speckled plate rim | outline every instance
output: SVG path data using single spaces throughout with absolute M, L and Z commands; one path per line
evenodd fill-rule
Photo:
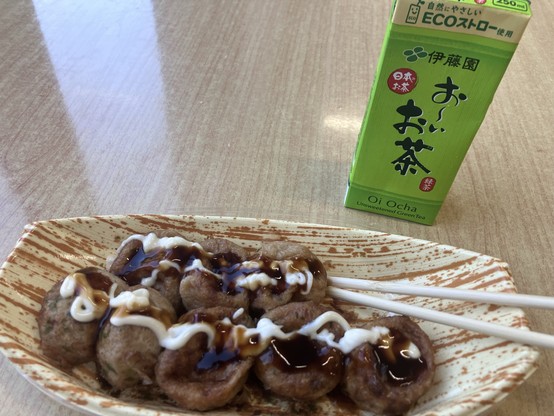
M 38 348 L 38 331 L 35 323 L 26 329 L 33 335 L 25 339 L 17 336 L 17 319 L 38 313 L 40 299 L 47 289 L 46 283 L 50 284 L 64 275 L 47 276 L 39 288 L 21 277 L 22 270 L 33 272 L 42 270 L 46 261 L 85 265 L 105 260 L 98 253 L 116 249 L 118 240 L 134 232 L 144 232 L 159 228 L 175 228 L 203 235 L 227 237 L 254 246 L 262 239 L 284 239 L 307 244 L 332 270 L 328 273 L 362 278 L 370 273 L 372 278 L 403 280 L 420 284 L 439 284 L 449 281 L 447 269 L 441 270 L 442 261 L 454 263 L 455 278 L 463 275 L 467 282 L 458 286 L 499 291 L 516 292 L 507 264 L 486 255 L 450 246 L 413 238 L 360 229 L 276 220 L 232 217 L 184 215 L 117 215 L 69 218 L 36 222 L 27 226 L 12 252 L 0 269 L 0 310 L 11 312 L 12 323 L 0 317 L 0 350 L 23 376 L 47 395 L 62 403 L 85 413 L 119 415 L 140 413 L 144 415 L 171 415 L 198 414 L 167 407 L 146 407 L 123 401 L 93 390 L 72 375 L 61 371 L 51 365 Z M 472 344 L 483 345 L 484 350 L 492 348 L 508 348 L 511 352 L 506 362 L 500 362 L 496 371 L 502 371 L 502 377 L 489 384 L 482 380 L 458 395 L 432 399 L 424 396 L 411 414 L 420 416 L 443 415 L 461 416 L 480 414 L 504 398 L 532 374 L 537 368 L 538 350 L 528 346 L 495 340 L 487 336 L 472 335 L 468 338 Z M 512 326 L 528 330 L 527 320 L 522 310 L 517 308 L 497 308 L 492 310 L 494 321 L 509 319 Z M 112 233 L 113 242 L 93 242 L 87 250 L 80 252 L 68 245 L 94 232 L 98 226 Z M 430 259 L 429 270 L 422 269 L 390 274 L 390 264 L 419 264 L 421 255 Z M 460 310 L 459 303 L 430 301 L 436 306 L 459 313 L 483 314 L 481 310 Z M 61 248 L 55 259 L 47 256 L 40 258 L 40 244 Z M 448 333 L 442 330 L 433 332 L 438 326 L 422 322 L 430 336 Z M 480 268 L 473 280 L 469 278 L 476 263 Z M 421 305 L 420 300 L 403 297 L 409 303 Z M 225 409 L 208 414 L 229 414 Z M 434 264 L 433 253 L 442 259 Z M 71 234 L 80 229 L 81 237 Z M 52 231 L 58 227 L 62 229 L 61 234 Z

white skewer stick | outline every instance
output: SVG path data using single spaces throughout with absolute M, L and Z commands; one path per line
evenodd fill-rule
M 410 284 L 404 284 L 340 277 L 327 277 L 332 286 L 340 288 L 366 290 L 385 293 L 390 293 L 458 300 L 500 305 L 522 307 L 528 307 L 548 309 L 554 309 L 554 297 L 522 294 L 497 293 L 474 290 L 414 285 Z
M 418 306 L 410 305 L 380 298 L 361 293 L 346 290 L 328 286 L 327 290 L 329 295 L 336 299 L 358 304 L 413 317 L 425 320 L 472 331 L 524 344 L 547 348 L 554 348 L 554 336 L 496 324 L 434 310 L 426 309 Z

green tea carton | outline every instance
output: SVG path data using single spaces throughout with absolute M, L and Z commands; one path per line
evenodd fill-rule
M 530 2 L 522 0 L 395 0 L 393 6 L 368 106 L 362 125 L 351 169 L 345 201 L 345 206 L 427 224 L 432 224 L 453 182 L 460 165 L 484 117 L 530 17 Z

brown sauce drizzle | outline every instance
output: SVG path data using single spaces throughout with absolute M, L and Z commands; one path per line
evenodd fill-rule
M 160 249 L 145 252 L 142 243 L 128 257 L 127 262 L 118 275 L 130 285 L 140 284 L 143 278 L 151 276 L 153 271 L 158 268 L 162 260 L 167 260 L 179 264 L 182 270 L 191 265 L 198 258 L 206 268 L 221 276 L 218 280 L 218 285 L 221 291 L 229 295 L 235 295 L 244 291 L 245 289 L 237 285 L 237 279 L 253 273 L 264 273 L 275 280 L 278 284 L 268 286 L 268 290 L 277 295 L 287 290 L 289 286 L 284 275 L 279 268 L 274 265 L 275 260 L 261 255 L 252 261 L 259 263 L 256 267 L 249 268 L 241 267 L 242 261 L 237 255 L 231 252 L 213 255 L 196 246 L 176 246 L 166 250 Z M 308 268 L 316 280 L 323 272 L 323 264 L 317 259 L 311 259 L 293 258 L 289 267 L 293 271 L 301 271 Z M 163 274 L 182 275 L 178 270 L 171 268 L 164 271 Z M 299 290 L 303 291 L 307 290 L 307 285 L 299 285 Z M 206 277 L 210 275 L 205 272 Z
M 236 294 L 244 291 L 245 289 L 237 285 L 237 281 L 238 279 L 253 273 L 265 273 L 271 278 L 276 279 L 278 283 L 276 286 L 271 286 L 272 290 L 277 293 L 282 293 L 286 288 L 286 282 L 279 268 L 272 267 L 273 260 L 266 257 L 261 257 L 252 261 L 257 262 L 257 265 L 253 267 L 241 267 L 241 262 L 237 262 L 228 267 L 217 267 L 213 270 L 223 276 L 221 289 L 228 294 Z
M 195 246 L 176 246 L 166 250 L 160 249 L 145 252 L 142 244 L 128 257 L 127 262 L 118 275 L 130 285 L 140 284 L 142 278 L 149 277 L 155 269 L 159 267 L 161 260 L 167 260 L 179 264 L 183 269 L 192 264 L 194 260 L 200 259 L 205 266 L 210 264 L 210 259 L 208 254 L 203 250 Z M 163 272 L 165 273 L 180 273 L 176 270 L 172 268 Z
M 102 291 L 108 294 L 113 283 L 110 278 L 93 267 L 86 267 L 88 268 L 81 269 L 74 273 L 80 273 L 84 275 L 87 283 L 91 288 L 97 291 Z M 78 283 L 77 287 L 80 288 L 82 287 L 82 283 L 78 278 Z
M 224 365 L 240 359 L 240 348 L 237 349 L 228 344 L 231 338 L 232 327 L 221 322 L 217 322 L 214 326 L 216 334 L 213 345 L 202 357 L 196 365 L 196 370 L 200 372 L 219 368 Z
M 212 262 L 213 272 L 222 275 L 222 281 L 220 285 L 222 291 L 231 295 L 244 291 L 245 289 L 237 285 L 237 279 L 255 273 L 263 273 L 276 281 L 276 285 L 266 286 L 272 293 L 278 295 L 286 291 L 291 286 L 287 283 L 285 274 L 283 274 L 279 267 L 275 267 L 275 260 L 264 256 L 260 256 L 252 261 L 257 262 L 257 266 L 249 268 L 241 267 L 240 259 L 236 258 L 234 263 L 228 265 L 220 266 L 216 257 Z M 290 271 L 301 271 L 308 268 L 316 280 L 321 275 L 323 267 L 322 263 L 318 260 L 308 260 L 300 258 L 295 258 L 290 260 L 292 262 L 289 267 Z M 307 289 L 307 284 L 299 285 L 299 290 L 304 291 Z
M 107 317 L 116 316 L 120 318 L 126 317 L 132 315 L 138 315 L 152 318 L 162 323 L 166 329 L 171 327 L 174 323 L 170 312 L 166 310 L 150 304 L 143 308 L 134 310 L 130 310 L 123 306 L 112 308 L 110 307 Z
M 108 294 L 113 283 L 108 277 L 101 273 L 97 269 L 90 267 L 76 271 L 73 276 L 76 280 L 75 293 L 74 297 L 83 294 L 89 296 L 95 307 L 106 312 L 109 308 L 109 296 Z
M 173 324 L 172 318 L 169 312 L 150 304 L 148 307 L 137 310 L 130 311 L 123 307 L 112 308 L 110 305 L 110 298 L 109 293 L 114 282 L 110 280 L 107 276 L 99 272 L 94 267 L 78 270 L 74 275 L 76 279 L 75 296 L 78 296 L 83 293 L 88 295 L 97 309 L 104 311 L 102 317 L 99 318 L 99 328 L 102 328 L 112 314 L 116 314 L 120 317 L 132 315 L 140 315 L 150 317 L 160 322 L 167 328 L 171 327 Z
M 258 335 L 247 337 L 245 333 L 246 328 L 236 327 L 231 323 L 217 320 L 211 315 L 200 312 L 192 314 L 194 315 L 188 320 L 192 323 L 209 323 L 215 330 L 215 335 L 213 344 L 204 354 L 196 365 L 196 371 L 201 372 L 220 368 L 225 365 L 232 363 L 238 360 L 259 355 L 266 346 L 261 343 Z M 235 338 L 233 343 L 233 333 Z
M 408 357 L 402 352 L 405 351 L 410 347 L 411 341 L 403 333 L 391 328 L 389 334 L 382 337 L 374 349 L 374 353 L 377 363 L 377 369 L 380 375 L 393 385 L 398 386 L 403 386 L 408 385 L 416 381 L 426 368 L 426 364 L 422 357 L 417 359 Z
M 273 365 L 278 368 L 283 372 L 292 373 L 300 371 L 312 371 L 321 372 L 325 374 L 334 375 L 340 371 L 340 364 L 342 359 L 342 355 L 337 349 L 323 345 L 313 340 L 305 335 L 297 334 L 287 340 L 273 339 L 268 347 L 259 357 L 262 362 L 266 365 Z
M 214 273 L 221 275 L 221 279 L 218 283 L 220 290 L 228 295 L 235 295 L 244 291 L 244 289 L 236 285 L 236 280 L 244 275 L 245 271 L 241 269 L 241 262 L 239 258 L 235 256 L 234 262 L 220 261 L 226 257 L 218 255 L 212 259 L 212 267 Z M 228 256 L 234 255 L 231 253 L 227 253 Z
M 196 312 L 187 321 L 191 323 L 205 322 L 212 325 L 215 330 L 214 343 L 203 355 L 196 365 L 196 371 L 201 372 L 215 369 L 244 358 L 256 356 L 266 365 L 274 365 L 282 371 L 291 373 L 299 371 L 318 371 L 324 374 L 334 375 L 339 371 L 342 354 L 339 350 L 318 342 L 305 335 L 297 334 L 288 339 L 273 338 L 268 344 L 260 342 L 259 336 L 246 337 L 245 333 L 246 329 L 239 329 L 238 338 L 233 332 L 234 325 L 228 321 L 224 322 L 209 314 Z M 376 368 L 381 377 L 395 386 L 406 386 L 416 381 L 426 368 L 426 364 L 423 358 L 411 358 L 405 353 L 410 347 L 411 341 L 404 333 L 391 328 L 388 335 L 383 335 L 373 350 L 376 361 Z M 100 328 L 113 313 L 122 318 L 131 314 L 151 317 L 163 323 L 167 329 L 173 324 L 169 312 L 152 305 L 139 310 L 128 311 L 126 307 L 110 308 L 108 293 L 113 283 L 109 278 L 93 268 L 87 268 L 74 273 L 77 279 L 76 294 L 84 291 L 93 296 L 95 304 L 105 307 L 104 315 L 100 320 Z M 270 267 L 271 261 L 267 258 L 260 269 L 265 272 L 264 267 L 268 267 L 273 276 L 277 276 L 277 269 Z
M 240 357 L 237 351 L 226 348 L 220 349 L 213 347 L 207 351 L 196 365 L 196 371 L 200 372 L 207 371 L 220 368 L 223 365 L 228 364 L 235 361 Z
M 202 372 L 220 368 L 220 367 L 235 361 L 241 358 L 241 348 L 235 348 L 232 344 L 232 330 L 234 325 L 217 320 L 211 315 L 199 312 L 193 315 L 190 319 L 191 323 L 209 323 L 215 330 L 215 335 L 213 344 L 203 355 L 201 359 L 196 363 L 196 372 Z

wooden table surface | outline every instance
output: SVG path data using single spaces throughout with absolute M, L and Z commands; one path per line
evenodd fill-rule
M 304 0 L 192 1 L 5 1 L 0 2 L 0 258 L 5 259 L 27 223 L 46 219 L 90 215 L 140 213 L 209 214 L 280 219 L 348 226 L 405 235 L 457 246 L 494 256 L 508 262 L 520 292 L 554 295 L 554 139 L 551 131 L 554 107 L 554 19 L 554 1 L 533 1 L 534 15 L 434 226 L 426 226 L 345 208 L 342 204 L 351 160 L 371 86 L 390 7 L 389 0 L 357 1 Z M 4 357 L 0 357 L 0 415 L 76 415 L 34 388 Z M 554 395 L 554 351 L 542 351 L 538 371 L 490 413 L 496 415 L 551 415 Z M 554 313 L 529 309 L 528 315 L 533 329 L 554 334 Z

